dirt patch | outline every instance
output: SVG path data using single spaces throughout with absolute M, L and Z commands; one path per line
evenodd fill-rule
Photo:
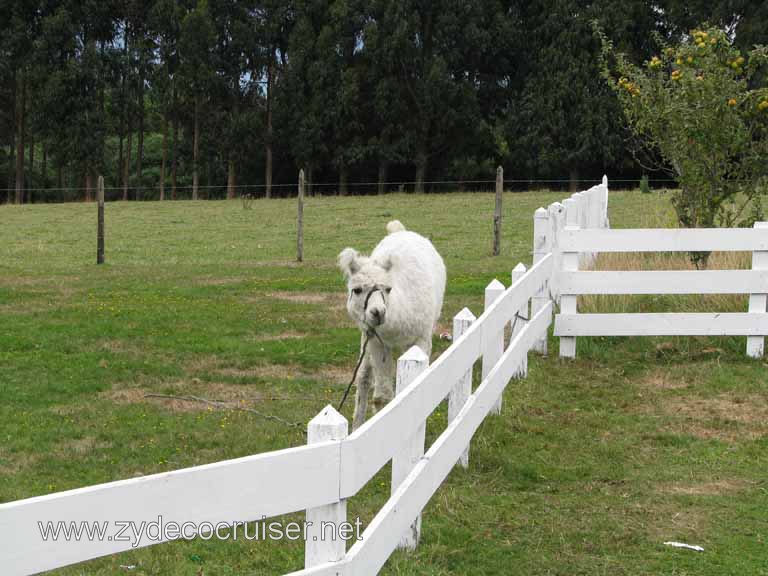
M 755 483 L 739 479 L 722 479 L 719 480 L 693 484 L 677 482 L 660 487 L 659 492 L 670 494 L 683 495 L 712 495 L 714 496 L 739 492 L 746 490 Z
M 184 363 L 184 371 L 190 374 L 211 372 L 216 369 L 221 365 L 221 361 L 219 357 L 215 355 L 199 355 L 192 358 Z
M 53 453 L 59 457 L 67 457 L 73 455 L 83 455 L 99 449 L 103 449 L 111 447 L 111 443 L 102 441 L 98 441 L 94 436 L 87 436 L 82 438 L 67 440 L 57 445 Z
M 756 395 L 742 396 L 721 395 L 711 398 L 680 398 L 665 403 L 664 410 L 669 415 L 678 417 L 677 423 L 673 426 L 678 433 L 687 433 L 699 438 L 732 441 L 760 438 L 768 433 L 768 403 L 763 397 Z
M 253 338 L 253 341 L 258 342 L 275 341 L 295 339 L 300 339 L 305 338 L 307 334 L 294 331 L 288 331 L 275 334 L 270 334 L 258 335 Z
M 700 535 L 707 526 L 708 520 L 704 512 L 688 507 L 684 509 L 668 504 L 657 507 L 650 511 L 648 526 L 649 538 L 655 542 L 661 542 L 669 540 L 678 540 L 687 541 Z M 692 544 L 699 544 L 693 540 Z
M 278 291 L 265 294 L 266 297 L 283 301 L 307 304 L 327 304 L 336 307 L 344 307 L 346 301 L 344 293 L 297 292 L 291 291 Z
M 197 379 L 163 383 L 161 388 L 136 387 L 116 389 L 101 393 L 100 397 L 116 404 L 150 404 L 172 412 L 202 412 L 216 408 L 200 399 L 223 403 L 230 407 L 243 407 L 272 402 L 291 402 L 308 401 L 319 402 L 324 399 L 319 395 L 296 396 L 271 390 L 258 390 L 247 384 L 242 385 L 219 382 L 202 382 Z M 323 390 L 317 389 L 318 395 Z
M 147 353 L 139 347 L 127 341 L 119 339 L 111 339 L 109 340 L 101 341 L 98 345 L 97 350 L 109 352 L 113 354 L 124 354 L 134 356 L 142 356 Z
M 199 286 L 215 286 L 232 285 L 241 283 L 247 280 L 241 277 L 200 277 L 195 280 L 195 284 Z
M 667 389 L 679 389 L 688 387 L 689 383 L 685 378 L 679 377 L 674 377 L 670 375 L 668 370 L 656 370 L 651 372 L 641 379 L 639 383 L 641 387 L 666 390 Z
M 14 475 L 34 465 L 40 460 L 41 454 L 15 453 L 12 455 L 5 453 L 0 453 L 0 475 Z
M 266 364 L 247 368 L 222 368 L 212 371 L 217 375 L 241 378 L 256 378 L 270 380 L 294 380 L 298 378 L 304 378 L 339 384 L 347 383 L 352 373 L 352 366 L 337 366 L 327 365 L 307 373 L 305 368 L 291 364 L 280 365 L 276 364 Z

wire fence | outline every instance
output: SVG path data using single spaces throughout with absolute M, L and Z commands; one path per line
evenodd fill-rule
M 294 189 L 298 187 L 298 182 L 291 183 L 274 183 L 270 185 L 259 183 L 255 184 L 219 185 L 198 185 L 197 190 L 225 190 L 229 189 L 244 190 L 256 189 L 264 190 L 269 187 L 273 189 Z M 414 186 L 420 183 L 412 180 L 395 180 L 393 181 L 371 181 L 351 182 L 345 183 L 348 189 L 364 187 L 377 187 L 381 186 L 390 189 L 402 186 Z M 452 185 L 458 187 L 480 185 L 494 185 L 497 180 L 468 180 L 429 180 L 421 182 L 423 186 L 445 186 Z M 519 178 L 521 179 L 503 179 L 504 184 L 569 184 L 573 181 L 569 178 L 535 179 Z M 23 192 L 57 192 L 64 191 L 71 192 L 95 190 L 95 186 L 89 188 L 82 186 L 63 186 L 59 187 L 22 187 Z M 156 191 L 160 188 L 159 184 L 136 186 L 106 186 L 104 191 Z M 307 183 L 313 188 L 340 188 L 340 181 L 331 182 L 317 182 Z M 639 184 L 640 178 L 627 178 L 619 179 L 613 178 L 609 180 L 613 184 Z M 577 180 L 580 186 L 601 182 L 601 178 L 585 178 Z M 676 183 L 676 179 L 670 178 L 648 179 L 649 184 L 658 183 Z M 176 191 L 190 191 L 194 189 L 194 185 L 176 185 Z M 15 192 L 15 187 L 0 188 L 0 192 Z M 166 193 L 173 189 L 171 185 L 165 184 Z

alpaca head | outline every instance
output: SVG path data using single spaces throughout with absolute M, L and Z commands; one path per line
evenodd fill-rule
M 389 258 L 384 262 L 360 255 L 355 249 L 347 248 L 339 254 L 338 263 L 347 281 L 348 294 L 347 309 L 350 317 L 358 323 L 363 330 L 369 330 L 385 323 L 392 285 L 391 272 L 393 259 Z

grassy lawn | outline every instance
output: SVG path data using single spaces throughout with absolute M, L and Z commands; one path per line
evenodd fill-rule
M 249 412 L 217 409 L 195 402 L 144 397 L 149 393 L 201 396 L 273 415 L 303 425 L 327 403 L 338 401 L 356 359 L 359 335 L 344 311 L 344 287 L 334 257 L 347 245 L 369 252 L 393 217 L 431 238 L 446 261 L 449 277 L 441 330 L 450 330 L 451 319 L 464 305 L 480 314 L 484 286 L 495 276 L 508 285 L 510 271 L 519 260 L 530 265 L 533 210 L 562 198 L 563 193 L 506 194 L 501 257 L 490 257 L 493 196 L 470 194 L 308 199 L 305 209 L 305 264 L 295 264 L 295 202 L 287 200 L 256 201 L 248 211 L 238 202 L 108 203 L 106 265 L 95 267 L 95 205 L 0 206 L 0 498 L 1 502 L 304 444 L 303 432 Z M 530 357 L 528 379 L 507 386 L 502 417 L 489 417 L 473 439 L 469 471 L 455 470 L 424 511 L 422 543 L 414 554 L 395 553 L 381 573 L 401 575 L 494 574 L 566 575 L 583 574 L 768 574 L 768 394 L 766 361 L 746 359 L 744 338 L 579 339 L 577 361 L 560 362 L 553 337 L 548 358 Z M 303 567 L 302 542 L 221 542 L 196 540 L 158 545 L 61 569 L 57 574 L 211 575 L 284 573 Z M 609 199 L 612 227 L 637 227 L 673 223 L 667 197 L 619 191 Z M 386 468 L 349 502 L 348 515 L 368 522 L 389 495 L 389 472 Z M 588 309 L 690 310 L 690 299 L 645 297 L 631 300 L 583 300 Z M 694 301 L 705 308 L 746 310 L 745 299 Z M 428 443 L 444 427 L 445 409 L 441 407 L 429 418 Z M 704 554 L 663 546 L 667 539 L 702 545 Z M 446 342 L 435 340 L 436 354 Z M 119 565 L 137 565 L 129 573 Z

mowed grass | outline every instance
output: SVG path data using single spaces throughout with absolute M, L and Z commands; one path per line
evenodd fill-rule
M 327 403 L 338 401 L 356 360 L 359 335 L 344 311 L 344 287 L 334 258 L 346 245 L 368 252 L 383 235 L 385 223 L 394 218 L 430 237 L 446 261 L 449 277 L 441 331 L 450 331 L 451 318 L 465 305 L 480 315 L 485 285 L 495 276 L 507 284 L 511 269 L 520 261 L 530 265 L 533 210 L 563 198 L 563 193 L 505 194 L 502 257 L 491 257 L 492 194 L 467 194 L 307 199 L 304 264 L 295 263 L 295 201 L 257 201 L 245 211 L 239 201 L 107 204 L 107 264 L 95 266 L 95 205 L 0 206 L 0 502 L 304 444 L 303 431 L 246 411 L 218 409 L 191 401 L 145 397 L 149 394 L 194 395 L 261 412 L 303 425 Z M 381 573 L 403 575 L 492 574 L 768 574 L 768 485 L 765 479 L 768 450 L 768 365 L 744 356 L 744 338 L 580 338 L 575 362 L 558 360 L 556 339 L 550 338 L 550 357 L 530 357 L 528 378 L 507 386 L 502 416 L 488 418 L 473 439 L 469 471 L 455 469 L 424 510 L 422 542 L 415 553 L 396 552 Z M 59 570 L 59 574 L 280 574 L 303 567 L 303 542 L 197 541 L 160 544 Z M 673 225 L 667 196 L 620 192 L 610 195 L 612 227 Z M 348 516 L 368 523 L 390 493 L 387 467 L 349 502 Z M 675 310 L 690 300 L 646 297 L 637 299 L 583 300 L 589 310 Z M 695 302 L 703 308 L 745 310 L 744 298 Z M 441 405 L 429 420 L 428 443 L 445 427 L 445 408 Z M 704 554 L 663 545 L 668 539 L 702 545 Z M 447 345 L 435 338 L 435 355 Z M 622 262 L 602 259 L 602 268 Z M 281 520 L 301 520 L 297 513 Z

